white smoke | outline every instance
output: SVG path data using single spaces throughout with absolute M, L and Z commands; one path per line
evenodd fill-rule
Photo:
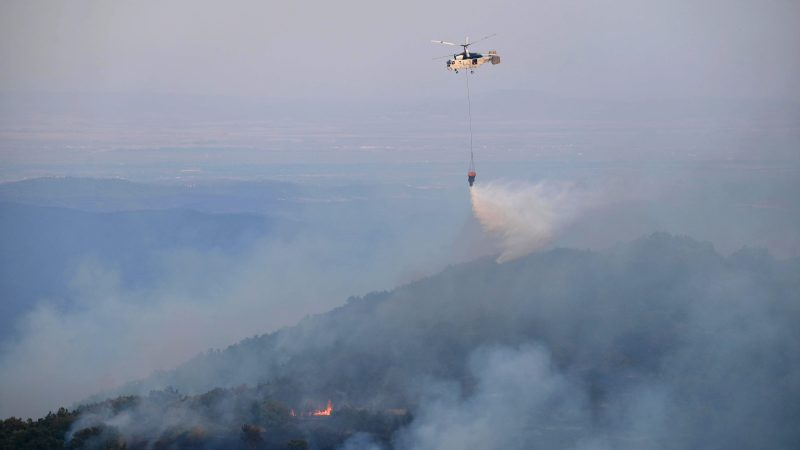
M 585 434 L 590 422 L 587 412 L 587 398 L 584 391 L 559 372 L 552 362 L 548 352 L 540 346 L 529 344 L 518 348 L 504 347 L 489 347 L 477 349 L 470 357 L 470 370 L 477 383 L 471 395 L 454 385 L 449 389 L 440 389 L 422 403 L 409 427 L 399 433 L 395 447 L 405 450 L 419 450 L 423 449 L 450 450 L 470 448 L 483 449 L 498 449 L 564 448 L 565 436 L 577 440 Z
M 541 182 L 534 185 L 523 183 L 491 183 L 484 185 L 476 185 L 470 189 L 474 215 L 479 221 L 485 232 L 497 238 L 502 250 L 496 262 L 503 263 L 516 259 L 543 247 L 554 239 L 560 229 L 574 220 L 587 204 L 587 195 L 578 191 L 574 186 L 570 185 Z

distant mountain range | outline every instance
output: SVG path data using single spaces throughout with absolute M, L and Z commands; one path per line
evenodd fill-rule
M 351 253 L 337 255 L 341 264 L 348 264 L 387 239 L 395 239 L 399 230 L 409 231 L 397 220 L 407 214 L 423 214 L 433 209 L 441 210 L 441 194 L 402 185 L 381 186 L 353 184 L 328 186 L 306 185 L 272 181 L 210 181 L 198 184 L 159 184 L 132 182 L 127 180 L 66 177 L 47 177 L 0 184 L 0 304 L 0 340 L 13 335 L 17 318 L 43 300 L 67 308 L 74 302 L 72 284 L 81 263 L 92 261 L 119 275 L 121 288 L 147 288 L 160 279 L 163 256 L 173 251 L 223 252 L 233 256 L 247 253 L 258 239 L 291 239 L 303 231 L 340 243 L 349 242 Z M 417 201 L 423 197 L 437 199 L 436 204 Z M 449 230 L 448 222 L 443 221 L 437 228 Z M 430 225 L 419 224 L 428 232 L 434 228 Z
M 3 299 L 0 306 L 0 337 L 6 337 L 12 332 L 14 323 L 21 313 L 30 309 L 41 299 L 55 301 L 63 307 L 69 307 L 71 303 L 70 283 L 75 276 L 79 264 L 91 258 L 118 272 L 123 286 L 147 286 L 157 277 L 159 268 L 157 256 L 162 252 L 174 249 L 210 250 L 233 253 L 242 251 L 256 239 L 266 235 L 278 225 L 278 220 L 255 214 L 212 214 L 182 209 L 144 210 L 105 212 L 83 211 L 58 207 L 46 207 L 4 202 L 0 202 L 0 292 Z
M 205 212 L 263 212 L 280 210 L 288 205 L 288 199 L 300 195 L 301 190 L 294 184 L 270 181 L 226 183 L 222 182 L 197 186 L 182 184 L 151 184 L 134 182 L 122 179 L 103 178 L 55 177 L 42 177 L 0 184 L 0 201 L 46 206 L 62 207 L 87 211 L 120 211 L 166 209 L 190 209 Z M 253 210 L 257 204 L 259 210 Z

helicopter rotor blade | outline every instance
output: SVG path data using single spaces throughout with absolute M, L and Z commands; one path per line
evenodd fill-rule
M 432 58 L 432 60 L 436 60 L 446 58 L 450 58 L 454 56 L 452 54 L 448 54 L 443 56 Z
M 495 36 L 498 35 L 495 33 L 490 35 L 489 35 L 482 38 L 469 44 L 469 45 L 477 43 Z
M 434 43 L 438 43 L 440 44 L 453 46 L 457 46 L 460 44 L 457 44 L 445 41 L 437 40 L 433 40 L 430 42 Z

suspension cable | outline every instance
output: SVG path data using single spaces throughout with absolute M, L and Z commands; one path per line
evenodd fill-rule
M 469 132 L 470 140 L 469 138 L 470 158 L 470 165 L 469 170 L 473 171 L 475 167 L 474 166 L 473 136 L 472 124 L 471 105 L 469 82 L 469 70 L 464 70 L 466 79 L 466 83 L 468 104 L 468 112 Z

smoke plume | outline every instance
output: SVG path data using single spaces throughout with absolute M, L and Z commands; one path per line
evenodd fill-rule
M 521 257 L 543 247 L 554 239 L 560 229 L 574 219 L 586 203 L 586 196 L 577 192 L 574 186 L 541 182 L 534 185 L 519 183 L 490 183 L 486 185 L 475 186 L 470 189 L 473 212 L 485 232 L 498 239 L 501 252 L 497 259 L 497 263 L 504 263 Z

